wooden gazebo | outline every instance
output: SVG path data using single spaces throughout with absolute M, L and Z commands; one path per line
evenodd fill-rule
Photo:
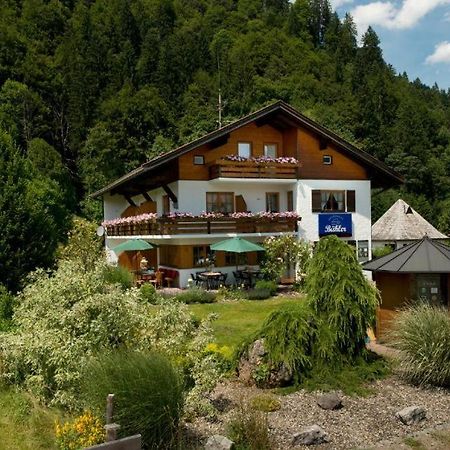
M 389 321 L 393 319 L 397 310 L 411 300 L 422 299 L 434 305 L 449 307 L 450 301 L 450 247 L 437 241 L 433 241 L 426 236 L 420 240 L 397 250 L 387 255 L 368 262 L 363 265 L 364 270 L 372 271 L 374 280 L 381 293 L 382 303 L 377 315 L 377 325 L 376 334 L 378 338 L 389 326 Z

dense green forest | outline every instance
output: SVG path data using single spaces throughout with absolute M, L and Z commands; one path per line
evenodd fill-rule
M 217 100 L 219 85 L 224 99 L 224 124 L 275 100 L 281 99 L 381 159 L 404 175 L 406 182 L 401 191 L 373 192 L 373 216 L 377 219 L 400 195 L 442 231 L 450 233 L 450 93 L 409 79 L 384 61 L 378 37 L 370 27 L 358 43 L 355 24 L 350 16 L 338 18 L 326 0 L 185 0 L 2 0 L 0 7 L 0 229 L 0 283 L 17 290 L 23 275 L 37 265 L 50 265 L 58 243 L 66 234 L 73 212 L 98 220 L 102 206 L 87 195 L 153 156 L 199 136 L 217 127 Z

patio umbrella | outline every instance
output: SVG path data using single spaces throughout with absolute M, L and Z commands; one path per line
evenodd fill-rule
M 227 239 L 211 245 L 210 248 L 215 251 L 224 251 L 229 252 L 236 253 L 236 271 L 238 268 L 238 263 L 237 254 L 250 252 L 257 251 L 264 251 L 265 249 L 259 245 L 238 237 Z
M 151 244 L 143 240 L 139 239 L 132 239 L 120 244 L 113 248 L 113 251 L 117 254 L 121 253 L 125 251 L 134 251 L 149 250 L 155 248 Z

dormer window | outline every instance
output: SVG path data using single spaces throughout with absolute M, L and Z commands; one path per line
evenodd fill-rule
M 238 155 L 241 157 L 246 158 L 250 158 L 251 156 L 251 143 L 249 142 L 238 142 Z
M 266 143 L 268 144 L 264 144 L 264 156 L 269 157 L 276 158 L 277 156 L 277 144 L 271 143 Z
M 333 161 L 331 155 L 323 155 L 323 164 L 326 165 L 331 165 Z

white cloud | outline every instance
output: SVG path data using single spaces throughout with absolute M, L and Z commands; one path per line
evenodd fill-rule
M 334 10 L 339 7 L 344 5 L 345 4 L 349 3 L 353 3 L 353 0 L 330 0 L 330 3 L 333 9 Z
M 449 63 L 450 65 L 450 42 L 444 41 L 435 46 L 434 54 L 429 55 L 426 59 L 426 64 Z
M 356 6 L 352 11 L 353 16 L 359 32 L 364 32 L 369 25 L 377 25 L 392 29 L 405 29 L 410 28 L 419 22 L 421 18 L 436 8 L 443 5 L 450 4 L 450 0 L 403 0 L 401 6 L 397 7 L 393 1 L 378 1 L 363 5 Z

